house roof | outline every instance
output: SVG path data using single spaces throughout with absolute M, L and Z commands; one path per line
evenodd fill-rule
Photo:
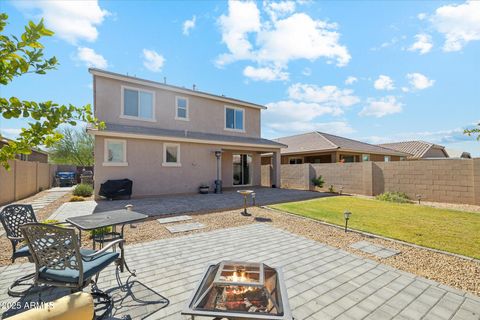
M 128 138 L 139 138 L 174 141 L 181 141 L 197 143 L 224 144 L 238 146 L 245 146 L 273 148 L 287 147 L 285 145 L 275 141 L 261 138 L 226 135 L 190 131 L 184 130 L 176 130 L 156 128 L 137 126 L 133 126 L 110 123 L 105 123 L 106 126 L 104 130 L 99 130 L 91 128 L 86 130 L 95 135 L 114 136 Z
M 108 71 L 95 68 L 89 68 L 89 72 L 94 75 L 105 77 L 122 81 L 126 81 L 142 85 L 159 88 L 165 90 L 196 96 L 207 98 L 224 102 L 231 103 L 237 105 L 259 109 L 267 109 L 265 106 L 233 98 L 227 97 L 223 95 L 218 95 L 197 90 L 188 89 L 184 87 L 176 86 L 164 83 L 140 78 L 128 75 L 125 75 Z
M 423 141 L 403 141 L 405 142 L 400 142 L 380 144 L 379 146 L 410 154 L 408 158 L 415 159 L 422 158 L 426 154 L 429 149 L 433 148 L 442 149 L 447 157 L 448 155 L 445 150 L 445 146 L 438 145 L 431 143 Z
M 311 132 L 302 134 L 274 139 L 277 141 L 288 146 L 288 147 L 282 149 L 282 154 L 293 154 L 318 152 L 337 151 L 344 151 L 374 154 L 392 155 L 399 156 L 407 156 L 408 154 L 359 141 L 321 132 Z
M 446 150 L 450 158 L 463 158 L 470 159 L 472 158 L 471 153 L 464 151 L 458 150 L 456 149 L 446 148 Z
M 15 140 L 4 137 L 0 135 L 0 143 L 3 143 L 7 144 L 11 141 L 15 142 Z M 35 152 L 47 155 L 49 155 L 49 152 L 41 149 L 35 148 L 31 148 L 31 151 L 35 151 Z

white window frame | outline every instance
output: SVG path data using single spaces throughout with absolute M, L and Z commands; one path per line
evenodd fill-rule
M 387 155 L 385 155 L 384 158 L 384 162 L 391 162 L 391 156 Z
M 127 157 L 127 141 L 122 139 L 104 139 L 104 159 L 103 166 L 128 166 Z M 108 143 L 111 142 L 121 142 L 123 145 L 123 162 L 109 162 L 108 159 Z
M 148 90 L 141 88 L 136 87 L 124 86 L 122 84 L 121 89 L 121 111 L 120 118 L 134 120 L 152 122 L 157 122 L 156 120 L 155 103 L 155 91 Z M 125 89 L 134 90 L 139 92 L 143 92 L 152 94 L 152 118 L 148 118 L 132 116 L 124 114 L 124 95 Z M 140 103 L 138 100 L 138 105 L 140 108 Z M 140 95 L 138 95 L 138 99 L 140 99 Z
M 181 151 L 180 144 L 176 143 L 163 143 L 163 157 L 162 166 L 171 167 L 181 167 L 181 159 L 180 155 Z M 167 156 L 167 147 L 176 147 L 177 149 L 177 162 L 173 163 L 174 162 L 166 162 Z
M 371 159 L 370 154 L 362 154 L 362 162 L 370 161 Z M 369 160 L 364 160 L 364 157 L 367 157 L 368 159 Z
M 175 96 L 175 120 L 188 121 L 189 121 L 189 100 L 187 97 L 181 96 Z M 178 109 L 179 109 L 178 105 L 178 101 L 179 99 L 183 99 L 186 100 L 186 118 L 178 117 Z
M 224 130 L 226 131 L 241 132 L 245 132 L 246 123 L 245 122 L 245 108 L 238 107 L 227 105 L 225 105 L 224 108 Z M 242 117 L 243 125 L 243 129 L 229 128 L 227 128 L 226 123 L 226 111 L 227 109 L 242 110 Z M 235 123 L 235 118 L 234 119 L 234 125 Z M 235 117 L 235 113 L 234 112 L 234 117 Z

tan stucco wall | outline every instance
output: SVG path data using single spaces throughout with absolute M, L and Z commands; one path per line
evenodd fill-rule
M 242 107 L 245 111 L 245 132 L 235 132 L 224 130 L 225 117 L 224 110 L 225 105 L 237 106 L 236 105 L 196 96 L 179 94 L 169 91 L 152 87 L 143 86 L 122 81 L 95 76 L 95 114 L 101 121 L 137 126 L 154 127 L 166 129 L 183 130 L 230 135 L 256 137 L 260 137 L 261 133 L 260 122 L 260 109 L 246 107 Z M 120 118 L 121 110 L 122 85 L 156 92 L 155 93 L 155 114 L 156 122 L 151 122 Z M 180 96 L 187 97 L 189 101 L 189 121 L 175 120 L 175 96 Z
M 216 173 L 216 159 L 213 151 L 223 149 L 221 145 L 212 145 L 188 143 L 180 143 L 180 153 L 181 167 L 162 167 L 163 157 L 163 142 L 157 140 L 135 139 L 127 139 L 127 158 L 128 166 L 103 166 L 104 158 L 104 137 L 95 136 L 95 167 L 94 171 L 95 191 L 97 195 L 100 188 L 100 184 L 110 179 L 120 179 L 127 178 L 133 180 L 133 197 L 180 193 L 196 193 L 200 184 L 205 183 L 209 184 L 213 190 Z M 259 186 L 261 182 L 260 159 L 260 151 L 244 150 L 225 150 L 222 155 L 222 163 L 221 168 L 223 187 L 232 187 L 233 174 L 232 153 L 250 153 L 253 158 L 253 185 Z

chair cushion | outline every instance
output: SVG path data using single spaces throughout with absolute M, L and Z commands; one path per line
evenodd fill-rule
M 31 255 L 29 251 L 29 247 L 28 246 L 24 246 L 22 247 L 17 249 L 13 255 L 13 256 L 15 259 L 21 257 L 26 257 L 31 256 Z
M 102 270 L 119 257 L 119 253 L 115 252 L 106 252 L 94 258 L 93 260 L 89 261 L 82 260 L 83 266 L 83 280 L 90 278 Z M 78 283 L 79 277 L 79 272 L 80 271 L 68 268 L 61 270 L 49 269 L 44 267 L 39 270 L 39 277 L 46 280 L 51 280 L 72 283 Z M 82 255 L 87 255 L 91 254 L 95 252 L 94 250 L 86 249 L 81 249 Z M 75 256 L 70 259 L 75 260 Z

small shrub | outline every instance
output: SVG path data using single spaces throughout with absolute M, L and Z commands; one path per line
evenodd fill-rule
M 54 224 L 59 223 L 59 220 L 51 219 L 45 219 L 47 220 L 43 220 L 42 223 L 47 224 Z
M 321 188 L 323 187 L 324 183 L 323 177 L 320 175 L 317 177 L 315 177 L 311 179 L 312 182 L 314 186 Z
M 333 185 L 330 185 L 328 189 L 329 192 L 331 193 L 335 193 L 335 190 Z
M 93 190 L 92 186 L 85 184 L 79 184 L 74 188 L 73 193 L 73 195 L 78 196 L 84 197 L 88 197 L 92 195 L 93 194 Z
M 412 203 L 412 202 L 406 194 L 402 192 L 385 192 L 375 197 L 378 200 L 391 202 L 400 203 Z
M 106 227 L 105 227 L 94 229 L 90 231 L 89 230 L 91 237 L 93 237 L 99 235 L 101 235 L 107 233 L 112 232 L 112 227 L 110 226 Z
M 84 198 L 80 196 L 72 196 L 70 200 L 68 201 L 71 202 L 76 202 L 85 201 L 85 198 Z

